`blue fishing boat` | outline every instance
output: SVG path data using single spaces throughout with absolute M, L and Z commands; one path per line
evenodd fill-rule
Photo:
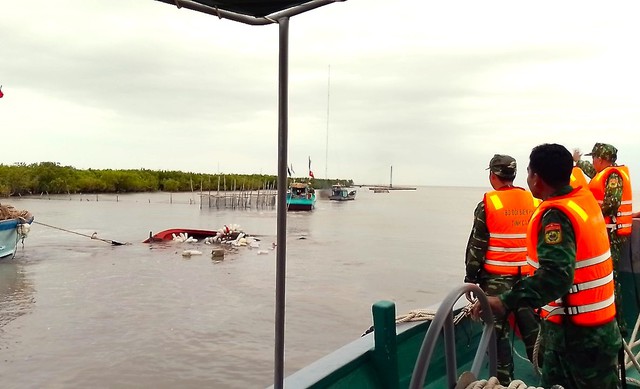
M 343 186 L 339 184 L 334 184 L 336 185 L 332 185 L 331 192 L 329 199 L 336 201 L 342 201 L 355 200 L 356 193 L 355 189 L 348 188 Z
M 30 225 L 33 220 L 32 215 L 28 220 L 23 218 L 14 218 L 2 220 L 0 222 L 0 258 L 12 256 L 15 254 L 18 244 L 26 238 L 29 231 Z
M 287 193 L 286 202 L 288 211 L 310 211 L 315 208 L 316 196 L 314 188 L 308 183 L 295 182 L 290 185 L 290 187 Z

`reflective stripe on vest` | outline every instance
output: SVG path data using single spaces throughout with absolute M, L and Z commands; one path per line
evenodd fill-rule
M 611 256 L 610 250 L 607 250 L 605 253 L 595 257 L 590 258 L 577 262 L 576 263 L 576 269 L 584 268 L 585 267 L 595 265 L 604 262 L 610 258 Z M 539 268 L 539 262 L 535 261 L 527 255 L 527 263 L 534 268 L 537 269 Z
M 605 224 L 599 207 L 590 192 L 580 189 L 575 189 L 569 194 L 548 199 L 538 208 L 532 217 L 529 228 L 527 246 L 528 250 L 527 261 L 533 269 L 539 269 L 539 260 L 537 253 L 538 235 L 542 228 L 542 218 L 547 209 L 554 208 L 563 212 L 570 220 L 576 236 L 576 263 L 572 285 L 566 295 L 543 306 L 540 313 L 544 319 L 560 325 L 565 316 L 577 326 L 596 326 L 615 320 L 613 268 Z
M 615 300 L 615 296 L 611 295 L 610 297 L 603 301 L 595 303 L 578 306 L 554 306 L 546 305 L 540 309 L 544 310 L 542 311 L 549 312 L 545 316 L 546 319 L 550 319 L 556 315 L 573 315 L 584 314 L 597 311 L 606 308 L 613 306 L 615 308 L 614 304 Z
M 518 266 L 523 267 L 527 265 L 529 263 L 525 260 L 526 261 L 512 262 L 497 261 L 489 260 L 485 260 L 485 264 L 496 266 Z
M 483 268 L 488 274 L 505 275 L 528 275 L 530 270 L 526 260 L 526 231 L 529 219 L 540 201 L 533 198 L 530 192 L 518 187 L 506 187 L 485 194 L 484 201 L 487 228 L 489 232 L 489 238 Z

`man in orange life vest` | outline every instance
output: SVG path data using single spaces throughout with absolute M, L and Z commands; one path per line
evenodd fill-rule
M 516 160 L 510 156 L 496 154 L 489 162 L 489 181 L 494 190 L 486 193 L 483 199 L 477 206 L 474 213 L 474 222 L 467 246 L 465 259 L 466 271 L 465 282 L 478 284 L 487 295 L 496 296 L 512 288 L 515 282 L 531 272 L 526 260 L 526 232 L 529 218 L 540 202 L 529 192 L 513 185 L 516 174 Z M 498 341 L 498 378 L 502 385 L 508 385 L 513 378 L 513 366 L 512 347 L 510 341 L 510 326 L 506 316 L 496 315 L 496 333 Z M 515 311 L 515 319 L 531 360 L 539 328 L 538 318 L 530 307 L 524 307 Z
M 570 178 L 573 161 L 571 153 L 563 146 L 556 144 L 544 144 L 534 148 L 530 155 L 527 182 L 533 195 L 544 200 L 532 215 L 527 232 L 527 260 L 535 270 L 533 274 L 518 281 L 513 288 L 497 297 L 488 297 L 492 311 L 499 315 L 524 306 L 540 308 L 542 344 L 544 351 L 541 383 L 543 387 L 559 384 L 566 389 L 618 389 L 619 382 L 617 356 L 623 342 L 616 321 L 614 294 L 613 268 L 605 222 L 595 198 L 588 191 L 570 187 Z M 472 315 L 477 318 L 481 310 L 477 303 L 472 310 Z
M 589 187 L 599 204 L 607 226 L 614 268 L 614 278 L 616 285 L 616 303 L 618 310 L 618 323 L 624 336 L 627 331 L 626 324 L 622 316 L 620 287 L 617 277 L 618 264 L 621 258 L 625 243 L 631 233 L 632 225 L 632 194 L 631 183 L 628 169 L 625 165 L 620 166 L 616 165 L 617 155 L 617 150 L 613 145 L 602 143 L 596 143 L 593 147 L 592 152 L 585 155 L 593 157 L 593 164 L 587 161 L 580 160 L 581 155 L 579 150 L 574 150 L 573 157 L 577 167 L 583 170 L 585 174 L 591 178 Z

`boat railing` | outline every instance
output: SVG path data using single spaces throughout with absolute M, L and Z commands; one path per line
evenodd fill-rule
M 484 360 L 485 355 L 488 351 L 489 363 L 489 372 L 492 377 L 496 374 L 497 364 L 497 348 L 495 336 L 493 315 L 486 296 L 482 290 L 475 284 L 464 284 L 449 293 L 441 303 L 429 326 L 418 355 L 411 379 L 409 388 L 414 389 L 423 388 L 431 358 L 441 333 L 444 332 L 444 341 L 446 368 L 448 387 L 453 388 L 456 384 L 458 374 L 457 369 L 454 322 L 453 309 L 460 297 L 470 292 L 476 295 L 481 306 L 481 318 L 485 324 L 481 338 L 472 364 L 471 371 L 477 378 Z

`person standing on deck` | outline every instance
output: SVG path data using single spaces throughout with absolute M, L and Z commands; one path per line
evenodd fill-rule
M 627 333 L 627 327 L 622 315 L 621 294 L 620 286 L 617 275 L 617 271 L 625 243 L 631 233 L 632 225 L 632 191 L 628 167 L 616 165 L 617 155 L 617 150 L 613 145 L 602 143 L 596 143 L 591 152 L 585 155 L 593 157 L 593 164 L 587 161 L 580 160 L 581 155 L 579 150 L 574 150 L 573 158 L 577 165 L 587 176 L 591 177 L 589 187 L 599 204 L 607 226 L 614 268 L 614 277 L 616 288 L 616 303 L 618 315 L 617 319 L 623 336 Z
M 623 343 L 617 322 L 614 293 L 613 270 L 606 225 L 598 204 L 589 191 L 570 187 L 570 178 L 573 162 L 571 153 L 563 146 L 556 144 L 543 144 L 534 148 L 530 155 L 527 182 L 533 195 L 544 200 L 532 215 L 527 232 L 527 260 L 535 270 L 533 274 L 518 281 L 512 289 L 496 297 L 488 297 L 490 307 L 495 314 L 503 314 L 521 307 L 540 308 L 542 345 L 544 349 L 541 384 L 545 388 L 559 383 L 566 389 L 614 389 L 619 387 L 617 355 Z M 477 302 L 472 309 L 473 317 L 478 318 L 482 310 Z
M 487 295 L 496 296 L 512 288 L 515 281 L 529 274 L 530 270 L 526 260 L 526 232 L 529 218 L 540 202 L 528 191 L 513 185 L 517 169 L 516 160 L 510 156 L 495 154 L 489 163 L 489 181 L 494 190 L 484 194 L 483 201 L 479 202 L 474 212 L 474 222 L 467 246 L 465 262 L 466 266 L 465 282 L 478 284 Z M 498 341 L 498 378 L 502 385 L 508 385 L 513 378 L 513 365 L 512 346 L 510 340 L 510 326 L 506 315 L 496 315 L 496 333 Z M 515 311 L 517 323 L 527 350 L 528 359 L 533 360 L 533 351 L 539 328 L 538 318 L 530 307 L 523 307 Z

